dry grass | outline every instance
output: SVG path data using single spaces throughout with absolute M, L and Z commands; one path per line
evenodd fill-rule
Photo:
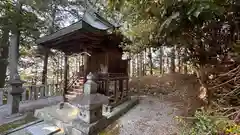
M 180 109 L 184 109 L 183 115 L 193 115 L 193 114 L 197 108 L 202 107 L 203 103 L 199 98 L 200 93 L 199 90 L 200 86 L 198 82 L 196 77 L 194 75 L 190 75 L 175 73 L 173 74 L 165 74 L 165 75 L 161 77 L 157 76 L 146 76 L 139 78 L 131 78 L 129 86 L 133 93 L 145 94 L 149 95 L 148 94 L 156 96 L 160 95 L 164 95 L 164 100 L 167 100 L 173 102 L 181 102 L 182 106 L 179 106 Z

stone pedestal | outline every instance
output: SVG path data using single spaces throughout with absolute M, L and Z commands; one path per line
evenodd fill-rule
M 108 98 L 106 96 L 99 94 L 91 94 L 89 95 L 85 95 L 79 96 L 76 98 L 78 103 L 77 106 L 81 111 L 80 112 L 78 116 L 81 120 L 89 124 L 95 122 L 103 117 L 102 114 L 102 105 L 108 103 Z

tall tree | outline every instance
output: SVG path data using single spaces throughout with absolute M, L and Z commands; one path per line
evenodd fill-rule
M 164 70 L 163 72 L 163 48 L 161 46 L 159 49 L 159 68 L 160 74 L 163 74 Z
M 0 75 L 1 73 L 0 82 L 0 88 L 3 88 L 5 85 L 6 74 L 8 62 L 8 56 L 9 40 L 8 42 L 9 38 L 9 29 L 5 28 L 4 28 L 2 33 L 3 33 L 1 38 L 0 41 Z
M 170 64 L 171 73 L 175 73 L 176 66 L 175 63 L 176 56 L 175 51 L 176 50 L 174 46 L 171 50 L 170 56 L 171 60 L 171 66 Z
M 149 64 L 150 70 L 150 74 L 153 75 L 153 66 L 152 53 L 152 48 L 148 48 L 149 52 L 148 51 Z
M 32 41 L 39 36 L 39 32 L 37 29 L 38 26 L 40 21 L 38 19 L 31 9 L 36 5 L 34 5 L 25 1 L 1 1 L 0 4 L 1 11 L 0 12 L 0 33 L 2 33 L 2 36 L 0 36 L 0 48 L 1 52 L 0 59 L 1 64 L 0 65 L 1 70 L 0 83 L 0 87 L 2 87 L 5 85 L 6 71 L 8 63 L 7 61 L 8 57 L 9 37 L 10 32 L 16 34 L 17 36 L 17 40 L 18 50 L 20 45 L 25 46 L 29 46 L 29 41 L 31 42 Z M 19 53 L 20 55 L 20 51 L 18 51 Z
M 177 63 L 178 68 L 178 72 L 181 73 L 181 69 L 182 67 L 181 62 L 182 64 L 181 53 L 181 48 L 178 47 L 176 48 L 177 52 L 176 50 L 177 54 L 177 59 L 178 65 Z
M 49 12 L 51 19 L 50 25 L 48 29 L 48 33 L 50 34 L 54 33 L 55 29 L 55 25 L 57 6 L 58 6 L 55 0 L 53 0 L 50 4 Z M 47 80 L 47 74 L 48 68 L 47 70 L 48 65 L 49 51 L 46 47 L 45 49 L 44 56 L 43 66 L 42 79 L 42 84 L 46 84 Z

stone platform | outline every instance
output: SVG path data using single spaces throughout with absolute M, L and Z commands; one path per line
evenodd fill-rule
M 96 134 L 105 128 L 125 113 L 138 103 L 138 99 L 136 97 L 132 98 L 131 98 L 122 104 L 121 104 L 113 109 L 112 112 L 104 112 L 102 113 L 103 115 L 102 119 L 90 124 L 84 122 L 80 119 L 78 117 L 78 113 L 82 110 L 80 110 L 76 107 L 69 104 L 65 105 L 64 109 L 59 110 L 59 105 L 51 106 L 52 107 L 47 107 L 35 111 L 35 116 L 40 119 L 43 119 L 46 123 L 50 123 L 56 126 L 62 130 L 65 134 L 70 135 L 86 135 L 81 131 L 87 132 L 92 135 Z
M 21 115 L 21 113 L 24 114 L 26 112 L 35 110 L 36 109 L 42 108 L 48 106 L 56 105 L 58 103 L 63 101 L 63 97 L 61 96 L 57 96 L 53 97 L 50 97 L 42 99 L 40 99 L 32 101 L 32 100 L 30 101 L 20 102 L 19 109 Z M 9 110 L 10 106 L 11 105 L 8 104 L 0 106 L 0 125 L 6 124 L 20 119 L 24 118 L 24 115 L 18 117 L 12 116 L 9 117 Z

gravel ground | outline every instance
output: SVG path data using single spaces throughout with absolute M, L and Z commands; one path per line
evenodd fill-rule
M 140 97 L 140 103 L 129 111 L 128 113 L 123 116 L 115 123 L 110 127 L 106 130 L 108 131 L 107 135 L 176 135 L 179 133 L 178 128 L 178 124 L 174 117 L 177 116 L 181 114 L 181 110 L 178 109 L 174 107 L 177 104 L 166 101 L 164 101 L 160 98 L 156 97 L 145 96 L 141 96 L 143 97 Z

